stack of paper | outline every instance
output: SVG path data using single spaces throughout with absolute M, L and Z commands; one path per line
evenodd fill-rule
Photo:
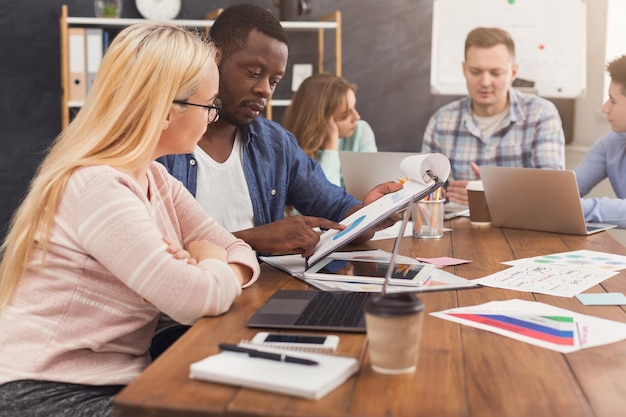
M 292 255 L 266 256 L 259 257 L 262 261 L 284 271 L 318 289 L 325 291 L 380 292 L 383 284 L 367 284 L 360 282 L 325 281 L 307 278 L 305 274 L 306 268 L 305 262 L 300 254 Z M 431 274 L 423 284 L 419 286 L 390 285 L 389 292 L 424 292 L 479 287 L 476 283 L 439 269 L 434 269 Z M 345 260 L 366 258 L 386 261 L 390 259 L 391 253 L 379 249 L 377 250 L 338 252 L 331 253 L 328 258 Z M 415 262 L 414 258 L 398 255 L 396 259 L 398 263 L 406 263 Z

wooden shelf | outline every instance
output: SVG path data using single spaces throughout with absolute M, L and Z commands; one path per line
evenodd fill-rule
M 67 16 L 66 22 L 68 26 L 81 26 L 86 27 L 90 26 L 97 27 L 123 27 L 138 23 L 144 22 L 146 19 L 136 18 L 102 18 L 80 17 L 71 17 Z M 338 22 L 328 21 L 284 21 L 280 23 L 286 30 L 293 31 L 310 31 L 332 29 L 337 29 Z M 215 20 L 198 20 L 174 19 L 166 22 L 174 23 L 179 26 L 190 27 L 211 27 Z
M 99 28 L 123 28 L 127 26 L 145 21 L 145 19 L 137 18 L 107 18 L 85 17 L 68 17 L 68 6 L 62 4 L 60 22 L 61 86 L 62 90 L 61 105 L 61 122 L 63 130 L 70 122 L 70 109 L 77 109 L 83 106 L 83 101 L 70 101 L 69 96 L 70 79 L 69 70 L 69 47 L 68 28 L 72 27 Z M 318 21 L 284 21 L 280 23 L 286 31 L 303 32 L 318 32 L 318 69 L 320 73 L 325 71 L 324 63 L 325 45 L 324 35 L 327 30 L 335 31 L 335 74 L 341 77 L 342 69 L 342 54 L 341 11 L 337 11 L 321 17 Z M 179 19 L 168 21 L 184 27 L 209 28 L 213 25 L 215 17 L 219 15 L 223 8 L 207 14 L 207 19 L 199 20 Z M 276 99 L 269 100 L 266 110 L 266 118 L 272 119 L 272 106 L 286 106 L 290 105 L 290 99 Z

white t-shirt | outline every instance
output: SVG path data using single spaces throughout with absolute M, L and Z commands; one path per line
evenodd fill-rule
M 242 149 L 239 131 L 237 133 L 232 152 L 225 162 L 219 163 L 214 160 L 199 147 L 197 146 L 194 153 L 198 164 L 198 176 L 196 198 L 202 207 L 219 223 L 231 232 L 247 229 L 254 227 L 253 209 L 242 165 Z
M 486 141 L 500 126 L 502 122 L 510 113 L 509 106 L 506 109 L 499 113 L 495 115 L 486 117 L 481 117 L 472 112 L 473 117 L 480 129 L 482 133 L 482 139 Z

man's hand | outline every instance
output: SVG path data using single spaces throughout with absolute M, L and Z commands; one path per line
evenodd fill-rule
M 454 180 L 449 182 L 445 194 L 448 199 L 452 202 L 465 205 L 468 205 L 468 200 L 466 187 L 469 181 L 465 180 Z M 470 162 L 470 166 L 479 181 L 480 175 L 479 168 L 474 162 Z
M 323 218 L 307 216 L 293 216 L 276 221 L 272 223 L 250 229 L 235 232 L 234 235 L 248 243 L 256 251 L 262 253 L 281 253 L 290 252 L 301 253 L 303 257 L 307 257 L 313 254 L 314 249 L 319 240 L 319 235 L 313 228 L 318 227 L 324 229 L 333 229 L 342 230 L 346 227 L 338 223 Z
M 386 194 L 392 193 L 401 190 L 403 187 L 401 183 L 397 182 L 390 181 L 376 186 L 365 195 L 363 199 L 363 206 L 370 204 L 380 198 Z M 357 210 L 355 209 L 350 210 L 350 214 Z M 360 208 L 361 206 L 357 207 Z
M 450 202 L 466 205 L 468 204 L 468 201 L 466 188 L 468 181 L 466 180 L 454 180 L 449 182 L 447 187 L 445 191 L 445 195 Z
M 385 182 L 387 183 L 380 184 L 375 187 L 364 196 L 363 203 L 364 204 L 351 208 L 348 212 L 346 217 L 363 207 L 377 200 L 386 194 L 392 193 L 398 191 L 403 187 L 401 183 L 395 182 Z M 355 239 L 355 242 L 363 242 L 371 239 L 375 232 L 393 226 L 396 222 L 402 218 L 402 212 L 396 213 L 381 222 L 375 226 L 362 233 L 360 236 Z

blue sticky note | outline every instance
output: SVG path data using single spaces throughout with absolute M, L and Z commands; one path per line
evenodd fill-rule
M 622 293 L 589 293 L 585 294 L 577 294 L 576 296 L 583 304 L 588 305 L 626 305 L 626 296 Z

